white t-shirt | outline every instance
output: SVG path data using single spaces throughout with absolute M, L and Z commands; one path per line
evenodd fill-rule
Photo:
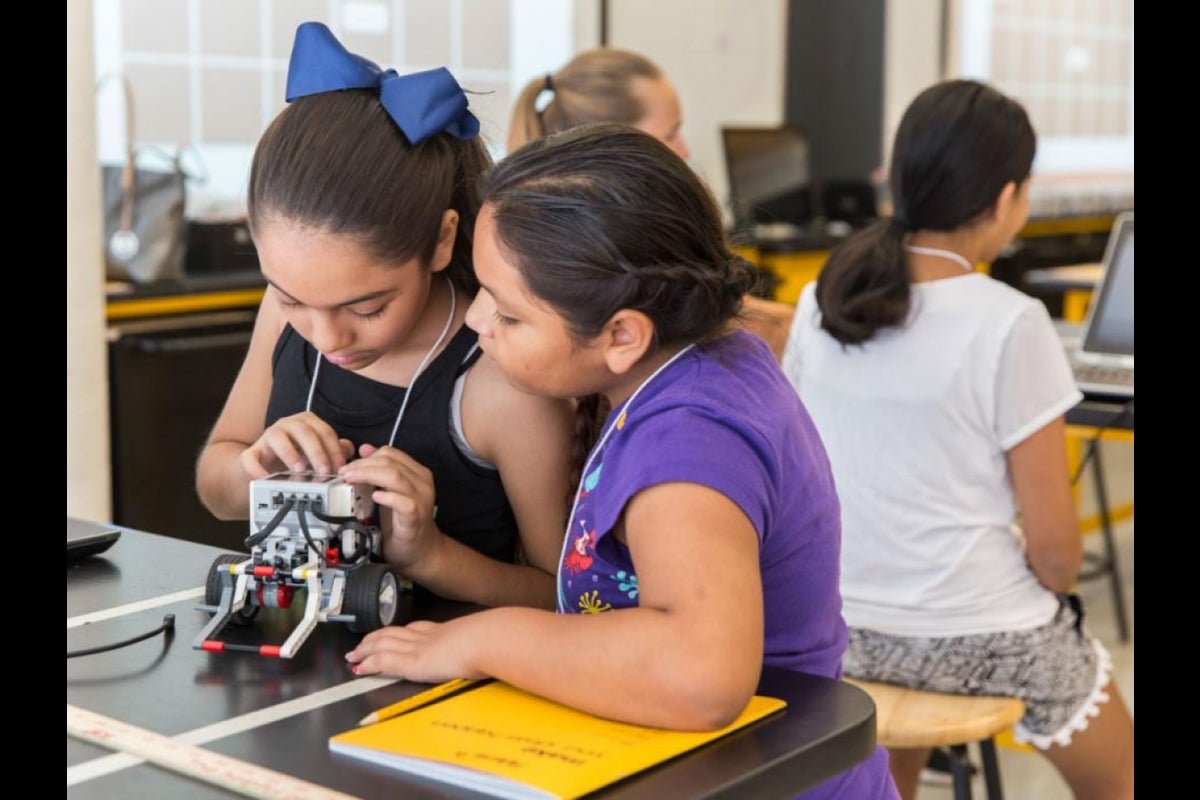
M 1051 320 L 1041 302 L 979 272 L 913 285 L 910 319 L 903 328 L 885 328 L 863 345 L 844 347 L 820 328 L 814 283 L 802 292 L 782 364 L 815 422 L 830 457 L 842 510 L 842 589 L 845 617 L 849 625 L 896 635 L 942 637 L 1027 629 L 1048 623 L 1059 605 L 1053 594 L 1038 582 L 1025 559 L 1005 452 L 1065 412 L 1082 398 Z

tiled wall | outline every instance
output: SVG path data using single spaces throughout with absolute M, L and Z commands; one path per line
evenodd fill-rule
M 1133 25 L 1133 0 L 1067 0 L 1049 3 L 1044 0 L 1010 0 L 995 4 L 991 76 L 1025 104 L 1032 118 L 1038 121 L 1040 136 L 1130 136 L 1132 117 Z
M 1035 174 L 1124 175 L 1131 186 L 1134 167 L 1134 0 L 951 0 L 952 15 L 958 20 L 951 41 L 951 73 L 987 79 L 1026 106 L 1039 138 Z
M 220 171 L 223 159 L 245 162 L 260 134 L 284 105 L 286 70 L 297 24 L 314 19 L 327 23 L 347 48 L 401 74 L 441 66 L 448 67 L 471 96 L 471 109 L 481 120 L 484 138 L 495 151 L 505 141 L 511 105 L 510 0 L 96 0 L 97 20 L 98 67 L 101 74 L 115 69 L 127 73 L 133 85 L 137 110 L 136 141 L 166 145 L 187 143 L 197 146 L 209 162 L 210 171 Z M 124 139 L 116 88 L 100 96 L 101 154 L 109 159 Z
M 483 93 L 472 97 L 472 106 L 495 126 L 508 121 L 509 7 L 507 0 L 405 0 L 399 3 L 382 0 L 201 0 L 121 0 L 121 60 L 133 83 L 140 109 L 139 136 L 158 141 L 189 141 L 197 144 L 253 142 L 282 106 L 287 63 L 297 25 L 306 20 L 326 21 L 350 50 L 403 73 L 447 65 L 467 90 Z

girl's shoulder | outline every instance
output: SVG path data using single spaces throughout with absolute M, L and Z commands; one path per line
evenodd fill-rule
M 462 402 L 463 426 L 471 433 L 470 440 L 474 448 L 482 455 L 492 452 L 501 440 L 513 437 L 543 440 L 572 436 L 574 421 L 574 404 L 571 400 L 552 398 L 523 391 L 513 386 L 495 361 L 485 353 L 480 353 L 467 370 Z

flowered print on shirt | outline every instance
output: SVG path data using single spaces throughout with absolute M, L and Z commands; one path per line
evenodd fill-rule
M 592 521 L 595 517 L 596 490 L 600 485 L 603 465 L 599 464 L 585 475 L 581 481 L 573 523 L 573 532 L 566 546 L 560 563 L 559 576 L 563 591 L 562 610 L 569 613 L 592 614 L 637 605 L 638 584 L 627 549 L 608 531 L 599 531 Z M 624 427 L 625 416 L 622 412 L 616 424 L 617 431 Z
M 569 574 L 576 575 L 590 567 L 593 562 L 596 539 L 596 530 L 586 531 L 586 525 L 581 519 L 579 523 L 583 531 L 576 536 L 569 550 L 562 560 L 562 566 Z
M 612 606 L 599 600 L 599 594 L 596 589 L 591 592 L 580 596 L 579 601 L 579 613 L 584 614 L 592 614 L 610 610 Z

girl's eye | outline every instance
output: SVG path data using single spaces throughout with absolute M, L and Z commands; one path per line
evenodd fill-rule
M 387 305 L 385 305 L 371 311 L 358 311 L 351 309 L 351 313 L 357 318 L 366 321 L 372 321 L 381 317 Z
M 282 296 L 280 296 L 278 301 L 281 306 L 288 309 L 295 308 L 299 307 L 300 303 L 296 301 L 288 299 Z
M 503 325 L 512 325 L 516 324 L 518 320 L 512 317 L 506 316 L 497 311 L 492 315 L 497 323 Z

